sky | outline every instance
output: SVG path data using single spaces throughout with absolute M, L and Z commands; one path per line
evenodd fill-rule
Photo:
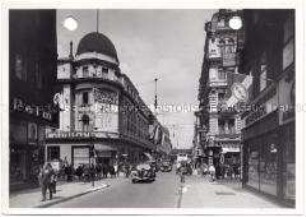
M 174 148 L 187 148 L 192 146 L 195 117 L 194 112 L 197 108 L 198 103 L 197 96 L 202 62 L 204 54 L 204 47 L 205 37 L 204 24 L 209 21 L 216 10 L 191 10 L 187 9 L 177 10 L 168 10 L 164 9 L 160 10 L 120 9 L 108 9 L 106 10 L 99 10 L 99 32 L 107 36 L 115 45 L 120 63 L 120 68 L 123 73 L 127 74 L 135 85 L 145 103 L 151 108 L 153 108 L 154 102 L 154 78 L 158 78 L 157 89 L 158 99 L 158 103 L 164 109 L 159 109 L 158 118 L 160 122 L 170 129 L 172 143 Z M 81 38 L 87 34 L 97 30 L 97 10 L 67 10 L 62 9 L 57 11 L 57 29 L 58 51 L 59 57 L 68 57 L 69 53 L 69 42 L 73 40 L 74 48 L 74 54 Z M 78 22 L 78 28 L 74 31 L 70 31 L 63 26 L 64 19 L 72 15 Z

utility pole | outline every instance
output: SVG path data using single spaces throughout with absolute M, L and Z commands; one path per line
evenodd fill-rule
M 158 103 L 157 88 L 157 84 L 158 78 L 156 78 L 154 79 L 155 85 L 155 91 L 154 96 L 155 94 L 154 101 L 154 111 L 156 117 L 157 115 L 157 109 Z
M 99 9 L 97 9 L 96 18 L 96 28 L 98 34 L 99 31 Z

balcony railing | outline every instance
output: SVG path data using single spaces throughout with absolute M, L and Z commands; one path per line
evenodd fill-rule
M 239 139 L 241 138 L 241 134 L 235 133 L 220 133 L 214 136 L 216 137 L 214 138 L 219 139 Z
M 154 145 L 153 143 L 146 139 L 126 134 L 121 134 L 117 132 L 101 131 L 74 131 L 54 130 L 47 130 L 46 133 L 46 138 L 49 139 L 87 139 L 102 138 L 115 139 L 122 138 L 120 139 L 125 139 L 132 142 L 146 147 L 151 147 L 151 149 Z
M 100 138 L 118 138 L 119 136 L 120 135 L 116 132 L 102 131 L 73 131 L 55 130 L 47 130 L 46 133 L 46 138 L 49 139 L 81 139 Z
M 227 80 L 226 76 L 222 75 L 219 74 L 218 77 L 212 78 L 209 79 L 209 85 L 210 87 L 221 86 L 226 86 L 227 84 Z

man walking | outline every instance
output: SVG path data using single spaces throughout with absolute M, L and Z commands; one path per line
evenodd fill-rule
M 40 175 L 41 179 L 42 189 L 42 197 L 43 197 L 42 201 L 45 201 L 46 199 L 46 195 L 48 189 L 49 191 L 49 198 L 51 201 L 52 197 L 53 190 L 52 187 L 52 176 L 56 175 L 55 174 L 53 169 L 50 163 L 48 163 L 43 166 L 45 167 L 43 167 Z
M 212 163 L 209 167 L 209 172 L 211 181 L 215 181 L 216 172 L 215 168 L 213 164 Z

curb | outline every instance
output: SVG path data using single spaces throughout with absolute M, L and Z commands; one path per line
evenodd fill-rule
M 78 194 L 77 194 L 63 198 L 64 199 L 60 199 L 49 203 L 39 205 L 34 207 L 35 208 L 47 208 L 47 207 L 55 205 L 60 203 L 65 202 L 69 200 L 74 199 L 76 198 L 90 193 L 93 192 L 100 190 L 105 189 L 111 186 L 109 184 L 105 184 L 105 185 L 91 189 L 85 190 L 85 191 Z

